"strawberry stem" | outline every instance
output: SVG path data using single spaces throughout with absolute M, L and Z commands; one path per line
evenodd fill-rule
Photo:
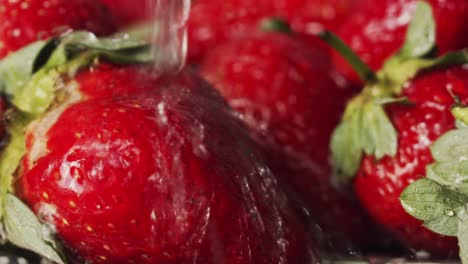
M 287 34 L 293 34 L 293 32 L 290 26 L 286 21 L 281 18 L 277 17 L 270 17 L 272 18 L 267 18 L 262 20 L 260 24 L 260 27 L 262 31 L 267 32 L 275 32 Z
M 339 53 L 349 63 L 359 76 L 361 80 L 367 83 L 374 82 L 377 80 L 376 75 L 369 66 L 362 61 L 357 54 L 356 54 L 336 35 L 328 31 L 323 31 L 318 34 L 319 39 L 320 38 Z

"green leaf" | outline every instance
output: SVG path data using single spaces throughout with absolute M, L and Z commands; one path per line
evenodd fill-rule
M 467 107 L 463 107 L 457 106 L 455 107 L 453 107 L 451 111 L 453 116 L 455 117 L 457 121 L 460 121 L 465 124 L 465 127 L 468 123 L 468 109 Z
M 26 150 L 25 141 L 25 134 L 24 130 L 26 126 L 32 119 L 20 113 L 15 113 L 14 121 L 8 126 L 8 132 L 10 137 L 7 145 L 0 155 L 0 219 L 4 214 L 4 209 L 3 205 L 6 198 L 7 193 L 11 192 L 13 188 L 12 187 L 13 176 L 17 169 L 24 154 Z
M 437 162 L 426 167 L 426 177 L 452 189 L 468 194 L 468 160 L 463 161 L 455 161 Z
M 55 69 L 51 70 L 44 69 L 39 72 L 33 76 L 32 80 L 29 81 L 23 88 L 19 94 L 14 98 L 12 102 L 17 108 L 26 113 L 36 116 L 38 116 L 46 111 L 55 99 L 55 94 L 60 84 L 61 80 L 61 73 Z
M 468 49 L 462 49 L 464 50 L 449 52 L 442 56 L 434 60 L 433 61 L 430 66 L 429 69 L 434 69 L 446 67 L 456 65 L 462 65 L 468 63 Z
M 424 56 L 431 52 L 435 47 L 435 42 L 436 30 L 435 21 L 432 13 L 432 9 L 430 5 L 424 1 L 419 1 L 412 19 L 407 31 L 405 42 L 403 46 L 399 52 L 398 56 L 405 58 L 419 58 Z
M 37 56 L 47 43 L 48 42 L 40 41 L 32 44 L 8 56 L 0 62 L 0 83 L 1 91 L 9 96 L 13 96 L 17 90 L 22 88 L 27 82 L 33 74 L 33 67 Z
M 20 110 L 31 115 L 38 116 L 46 111 L 54 101 L 56 93 L 63 79 L 62 76 L 67 75 L 71 78 L 80 69 L 89 65 L 94 58 L 102 57 L 117 63 L 146 63 L 151 61 L 149 46 L 141 41 L 132 39 L 98 38 L 93 34 L 88 32 L 75 32 L 61 38 L 58 45 L 56 40 L 40 53 L 43 59 L 48 56 L 47 60 L 39 70 L 19 89 L 15 91 L 12 103 Z M 55 44 L 55 50 L 49 49 Z
M 388 94 L 399 95 L 402 91 L 405 83 L 409 80 L 414 77 L 420 72 L 425 69 L 429 68 L 433 66 L 436 60 L 426 59 L 418 59 L 404 60 L 397 56 L 391 58 L 386 61 L 381 71 L 378 72 L 379 85 L 381 90 L 386 90 Z
M 120 37 L 97 38 L 95 35 L 89 32 L 79 31 L 65 36 L 62 40 L 66 57 L 70 58 L 80 53 L 87 52 L 91 52 L 97 57 L 103 57 L 113 62 L 122 64 L 133 63 L 131 64 L 140 63 L 147 63 L 152 62 L 153 58 L 151 53 L 150 46 L 147 42 L 138 39 L 134 39 L 124 35 Z
M 129 27 L 124 28 L 122 31 L 112 36 L 118 38 L 127 37 L 144 41 L 148 41 L 151 37 L 153 33 L 153 29 L 154 27 L 153 23 L 144 22 L 142 23 L 133 25 Z
M 335 131 L 332 137 L 331 144 L 331 150 L 335 168 L 348 179 L 356 174 L 359 167 L 364 152 L 369 155 L 374 155 L 376 159 L 380 159 L 387 155 L 392 156 L 396 154 L 397 148 L 397 133 L 390 120 L 383 109 L 383 105 L 372 102 L 364 103 L 356 99 L 349 108 L 342 123 Z
M 366 154 L 374 155 L 377 160 L 381 159 L 386 155 L 395 156 L 397 149 L 397 133 L 390 120 L 387 116 L 382 105 L 371 103 L 367 103 L 363 108 L 361 124 L 361 143 Z
M 355 115 L 351 120 L 342 122 L 333 133 L 331 141 L 331 147 L 335 170 L 338 170 L 339 174 L 345 176 L 344 182 L 348 181 L 350 177 L 354 176 L 359 167 L 363 154 L 360 142 L 359 120 L 359 116 Z M 339 181 L 343 183 L 343 180 Z
M 462 262 L 463 263 L 468 263 L 468 215 L 466 207 L 464 209 L 460 211 L 459 215 L 458 230 L 457 234 L 460 251 L 459 250 L 459 255 Z
M 6 202 L 6 212 L 4 220 L 6 235 L 7 233 L 7 239 L 16 246 L 32 251 L 50 260 L 60 264 L 64 263 L 58 252 L 57 242 L 52 238 L 50 234 L 40 222 L 34 214 L 28 207 L 12 194 L 8 194 Z
M 426 174 L 427 178 L 431 179 L 443 185 L 455 190 L 468 194 L 468 128 L 462 128 L 453 130 L 447 132 L 438 139 L 431 147 L 431 153 L 436 162 L 426 167 Z
M 438 139 L 431 147 L 431 152 L 434 159 L 440 162 L 445 161 L 451 162 L 456 161 L 462 161 L 468 159 L 468 129 L 463 128 L 449 131 L 440 137 Z
M 401 203 L 406 212 L 418 219 L 423 221 L 425 226 L 436 233 L 449 236 L 457 236 L 458 220 L 457 216 L 464 205 L 468 203 L 468 195 L 457 192 L 438 183 L 432 180 L 424 178 L 409 185 L 403 192 L 400 197 Z
M 76 31 L 64 36 L 62 42 L 69 46 L 70 49 L 82 50 L 85 49 L 92 49 L 104 51 L 123 51 L 134 50 L 144 48 L 144 49 L 149 46 L 147 42 L 137 39 L 129 38 L 128 36 L 112 37 L 106 37 L 98 38 L 92 33 L 84 31 Z

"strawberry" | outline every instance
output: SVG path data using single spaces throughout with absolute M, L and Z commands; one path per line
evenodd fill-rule
M 39 39 L 46 39 L 52 36 L 65 32 L 70 29 L 81 30 L 79 29 L 88 30 L 99 35 L 105 35 L 113 32 L 114 26 L 110 15 L 103 5 L 93 0 L 36 0 L 18 1 L 0 0 L 0 19 L 2 22 L 0 26 L 0 57 L 4 57 L 5 55 Z
M 343 17 L 350 13 L 353 8 L 355 0 L 351 1 L 346 0 L 314 0 L 310 1 L 296 0 L 291 1 L 279 0 L 229 0 L 225 1 L 207 0 L 199 0 L 194 3 L 188 25 L 189 52 L 188 56 L 191 62 L 195 63 L 200 62 L 206 53 L 219 44 L 230 39 L 238 39 L 250 35 L 255 35 L 259 30 L 259 25 L 264 19 L 268 19 L 274 17 L 282 18 L 289 23 L 294 31 L 309 38 L 314 42 L 315 38 L 311 36 L 324 28 L 331 29 L 335 29 Z
M 382 66 L 384 61 L 396 52 L 397 52 L 403 43 L 407 28 L 418 1 L 416 0 L 384 0 L 380 1 L 364 0 L 358 3 L 353 12 L 353 14 L 343 21 L 342 26 L 338 29 L 337 33 L 362 59 L 367 64 L 374 70 L 379 70 Z M 449 51 L 465 47 L 468 45 L 468 38 L 466 33 L 468 30 L 468 24 L 465 19 L 468 14 L 468 2 L 464 0 L 427 0 L 433 9 L 433 13 L 436 21 L 437 37 L 436 41 L 439 53 L 443 54 Z M 336 63 L 340 72 L 350 80 L 360 84 L 360 81 L 354 72 L 340 56 L 336 56 Z
M 386 157 L 377 161 L 374 156 L 366 156 L 363 160 L 354 182 L 355 190 L 364 206 L 376 220 L 395 232 L 411 247 L 418 250 L 425 250 L 437 255 L 454 255 L 456 251 L 456 240 L 435 234 L 422 226 L 420 221 L 412 219 L 402 208 L 399 201 L 400 194 L 410 183 L 424 176 L 426 167 L 433 159 L 429 147 L 444 133 L 455 127 L 455 122 L 450 110 L 454 102 L 447 87 L 454 87 L 464 102 L 468 102 L 468 71 L 460 67 L 450 67 L 450 68 L 420 75 L 416 77 L 409 82 L 400 96 L 405 97 L 415 105 L 410 106 L 392 105 L 387 108 L 387 113 L 398 134 L 398 146 L 396 155 Z
M 251 1 L 253 0 L 236 0 L 222 1 L 200 0 L 193 4 L 188 23 L 188 41 L 189 45 L 188 54 L 189 61 L 194 63 L 198 62 L 204 57 L 205 53 L 220 43 L 230 39 L 236 39 L 249 34 L 253 31 L 257 31 L 259 23 L 262 19 L 273 16 L 275 12 L 273 1 L 269 0 Z
M 425 227 L 441 235 L 457 237 L 459 246 L 459 256 L 463 263 L 467 263 L 468 259 L 468 246 L 467 242 L 468 222 L 467 208 L 468 198 L 468 194 L 466 186 L 466 157 L 467 131 L 466 127 L 468 119 L 466 103 L 466 90 L 467 84 L 466 69 L 455 69 L 461 76 L 458 87 L 464 89 L 457 89 L 451 92 L 457 102 L 453 105 L 452 112 L 453 116 L 457 118 L 457 128 L 447 132 L 437 139 L 431 147 L 431 153 L 435 161 L 426 167 L 426 172 L 427 178 L 423 178 L 411 183 L 403 192 L 400 197 L 401 203 L 406 212 L 424 223 Z
M 365 240 L 363 218 L 352 202 L 331 187 L 328 160 L 328 145 L 333 128 L 338 124 L 339 118 L 347 100 L 353 92 L 341 76 L 334 71 L 327 50 L 318 45 L 312 46 L 288 35 L 279 33 L 265 33 L 242 39 L 229 41 L 218 47 L 207 55 L 200 68 L 202 75 L 222 93 L 233 108 L 237 110 L 269 157 L 271 166 L 284 183 L 292 186 L 292 194 L 296 192 L 316 220 L 335 241 L 344 244 L 350 239 L 359 243 Z
M 362 0 L 310 0 L 306 1 L 300 0 L 276 0 L 278 9 L 282 11 L 286 16 L 288 21 L 295 32 L 309 35 L 313 35 L 325 29 L 333 31 L 337 30 L 348 16 L 353 13 L 354 9 Z
M 155 0 L 140 0 L 136 1 L 124 0 L 99 0 L 108 8 L 109 8 L 116 22 L 120 26 L 127 26 L 136 23 L 144 21 L 151 18 L 153 11 Z
M 16 1 L 0 0 L 0 34 L 0 58 L 3 58 L 12 52 L 17 50 L 28 44 L 40 39 L 45 39 L 64 32 L 71 29 L 84 29 L 92 31 L 98 34 L 108 34 L 113 32 L 114 28 L 112 19 L 103 6 L 93 0 L 56 0 L 50 1 L 36 0 Z M 3 115 L 7 107 L 6 103 L 3 98 L 0 98 L 0 114 L 1 118 L 0 131 L 0 139 L 4 136 L 4 119 Z M 1 75 L 3 82 L 7 82 L 10 74 Z M 2 69 L 3 73 L 7 72 Z
M 455 121 L 451 113 L 451 108 L 454 103 L 454 94 L 464 103 L 468 103 L 468 71 L 460 65 L 467 62 L 464 53 L 450 53 L 437 59 L 432 52 L 435 47 L 435 23 L 431 16 L 432 12 L 430 5 L 424 2 L 418 2 L 415 15 L 409 27 L 404 45 L 395 55 L 388 60 L 376 75 L 338 41 L 327 34 L 322 36 L 339 49 L 358 69 L 358 74 L 368 81 L 363 91 L 350 102 L 340 124 L 334 133 L 331 146 L 336 167 L 342 174 L 339 180 L 346 181 L 353 179 L 354 189 L 362 204 L 376 221 L 387 228 L 409 247 L 417 251 L 424 250 L 435 256 L 443 257 L 452 256 L 457 252 L 457 244 L 455 239 L 450 237 L 446 233 L 434 232 L 423 226 L 421 221 L 414 219 L 403 209 L 399 199 L 402 192 L 410 183 L 424 177 L 426 166 L 434 161 L 429 148 L 441 135 L 455 127 Z
M 148 47 L 128 39 L 98 39 L 92 35 L 79 32 L 54 40 L 36 52 L 35 72 L 24 85 L 11 90 L 12 102 L 18 110 L 9 130 L 12 135 L 5 156 L 10 158 L 0 168 L 22 153 L 17 160 L 22 162 L 17 172 L 16 191 L 28 204 L 39 218 L 51 225 L 73 258 L 91 263 L 279 263 L 298 263 L 317 261 L 307 227 L 299 213 L 292 209 L 287 198 L 251 141 L 246 130 L 236 118 L 218 93 L 203 81 L 189 72 L 155 74 L 151 66 L 130 64 L 152 62 Z M 5 223 L 7 239 L 20 246 L 25 244 L 18 237 L 27 237 L 24 229 L 18 228 L 18 211 L 25 210 L 13 196 L 6 195 Z M 26 123 L 26 136 L 17 125 Z M 106 59 L 110 62 L 101 62 L 99 58 Z

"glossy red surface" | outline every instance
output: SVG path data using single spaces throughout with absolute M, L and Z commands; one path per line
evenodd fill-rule
M 423 74 L 408 83 L 402 95 L 408 98 L 415 105 L 409 106 L 393 105 L 387 109 L 388 114 L 398 132 L 398 149 L 396 157 L 386 157 L 379 161 L 369 156 L 364 159 L 355 181 L 355 189 L 362 203 L 375 219 L 396 234 L 409 246 L 416 250 L 425 250 L 438 257 L 456 256 L 458 251 L 456 239 L 438 235 L 424 228 L 421 223 L 413 218 L 404 211 L 399 200 L 400 194 L 408 184 L 424 176 L 426 166 L 433 162 L 432 156 L 429 148 L 433 142 L 445 132 L 455 127 L 454 119 L 449 110 L 455 101 L 448 91 L 450 90 L 456 95 L 460 97 L 464 103 L 468 103 L 468 70 L 460 66 L 447 69 Z
M 337 32 L 340 37 L 374 70 L 379 70 L 386 58 L 395 53 L 402 46 L 407 27 L 410 21 L 417 2 L 416 0 L 362 0 L 351 15 L 344 21 L 342 26 Z M 440 53 L 444 53 L 451 50 L 463 48 L 468 45 L 468 23 L 466 19 L 468 15 L 468 1 L 464 0 L 428 0 L 432 7 L 436 22 L 437 37 L 436 38 Z M 340 56 L 336 55 L 336 60 L 339 70 L 349 79 L 359 83 L 360 81 L 355 73 L 349 66 Z
M 94 0 L 26 0 L 20 1 L 0 0 L 0 58 L 37 40 L 45 39 L 65 32 L 70 29 L 81 30 L 87 30 L 100 35 L 111 34 L 115 29 L 111 16 L 100 3 Z
M 263 19 L 275 17 L 279 17 L 290 23 L 293 30 L 297 34 L 302 35 L 315 41 L 313 35 L 325 28 L 332 30 L 336 29 L 345 17 L 350 14 L 356 2 L 361 0 L 311 0 L 307 1 L 299 0 L 229 0 L 225 1 L 211 0 L 198 0 L 193 5 L 189 22 L 188 38 L 189 40 L 189 52 L 188 57 L 191 62 L 196 63 L 203 59 L 206 53 L 227 40 L 237 39 L 247 36 L 254 35 L 260 31 L 260 23 Z
M 155 77 L 147 69 L 135 67 L 118 67 L 103 65 L 81 73 L 76 78 L 84 99 L 68 107 L 47 131 L 44 138 L 36 138 L 37 131 L 28 130 L 28 154 L 24 160 L 20 184 L 22 196 L 30 203 L 36 213 L 54 226 L 67 247 L 77 256 L 94 263 L 193 263 L 208 264 L 307 263 L 315 258 L 309 235 L 304 224 L 296 212 L 292 211 L 286 197 L 254 148 L 244 128 L 231 114 L 225 103 L 216 92 L 205 83 L 192 75 L 184 72 L 175 77 Z M 32 161 L 34 145 L 45 142 L 46 151 Z M 47 122 L 42 119 L 34 129 L 38 129 Z
M 353 92 L 341 76 L 333 70 L 327 50 L 319 46 L 311 46 L 289 36 L 278 34 L 264 34 L 244 39 L 227 42 L 208 54 L 201 67 L 202 75 L 226 97 L 231 106 L 239 112 L 269 156 L 269 164 L 285 183 L 293 187 L 292 193 L 304 201 L 312 216 L 325 230 L 335 242 L 342 245 L 352 240 L 358 246 L 366 240 L 365 221 L 360 212 L 352 202 L 332 188 L 330 180 L 331 170 L 328 162 L 330 134 L 338 123 L 347 100 Z
M 135 23 L 142 22 L 150 18 L 155 10 L 151 10 L 155 7 L 156 0 L 98 0 L 101 2 L 112 12 L 114 18 L 117 25 L 122 26 L 127 26 Z
M 338 28 L 348 16 L 353 14 L 353 11 L 356 5 L 363 0 L 306 0 L 308 1 L 300 0 L 275 0 L 278 9 L 285 14 L 292 27 L 295 32 L 308 35 L 316 34 L 325 29 L 333 31 L 336 31 Z

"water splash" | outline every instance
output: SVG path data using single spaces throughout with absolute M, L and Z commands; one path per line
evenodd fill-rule
M 154 24 L 152 36 L 154 63 L 155 70 L 159 73 L 164 72 L 178 72 L 185 65 L 187 50 L 187 33 L 186 26 L 189 15 L 191 0 L 154 0 L 153 7 L 154 12 L 153 17 Z

